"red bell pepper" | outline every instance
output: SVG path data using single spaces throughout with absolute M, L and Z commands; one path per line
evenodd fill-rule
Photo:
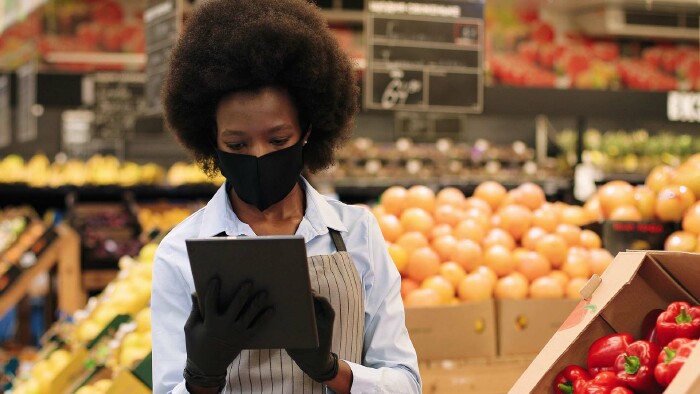
M 554 383 L 554 390 L 555 394 L 572 394 L 574 389 L 574 383 L 579 380 L 590 380 L 591 378 L 587 370 L 577 365 L 569 365 L 556 376 Z
M 574 394 L 634 394 L 622 384 L 615 373 L 610 371 L 599 372 L 592 380 L 585 380 L 581 379 L 576 381 L 574 385 Z
M 618 356 L 615 363 L 615 369 L 618 378 L 622 383 L 637 392 L 646 393 L 660 393 L 661 389 L 654 378 L 654 371 L 660 351 L 660 348 L 648 341 L 641 340 L 632 343 L 626 348 L 624 353 Z
M 700 339 L 700 306 L 692 306 L 686 302 L 675 302 L 670 304 L 664 312 L 658 316 L 656 327 L 656 333 L 659 346 L 665 346 L 675 338 Z
M 667 345 L 659 355 L 658 359 L 658 363 L 654 371 L 654 375 L 658 383 L 663 387 L 667 387 L 675 377 L 684 364 L 699 340 L 692 340 L 685 338 L 676 338 Z
M 634 342 L 633 338 L 630 334 L 623 333 L 619 334 L 613 334 L 602 337 L 597 340 L 590 346 L 587 357 L 587 364 L 589 373 L 594 376 L 603 371 L 614 371 L 614 367 L 617 357 L 624 352 L 630 344 Z

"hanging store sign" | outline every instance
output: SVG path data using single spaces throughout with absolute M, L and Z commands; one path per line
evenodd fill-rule
M 0 75 L 0 148 L 8 146 L 11 144 L 12 137 L 11 119 L 10 96 L 10 79 L 8 75 Z
M 151 0 L 148 7 L 144 13 L 144 20 L 146 27 L 146 50 L 147 56 L 145 94 L 147 112 L 158 113 L 162 111 L 162 105 L 160 99 L 160 91 L 166 75 L 170 53 L 177 39 L 180 17 L 176 0 L 157 1 Z
M 365 107 L 371 109 L 469 113 L 480 113 L 483 109 L 483 45 L 484 39 L 483 0 L 451 0 L 377 1 L 369 0 L 366 4 L 367 18 L 368 66 L 365 81 Z
M 670 121 L 693 122 L 700 122 L 700 93 L 682 92 L 673 91 L 668 93 L 667 104 L 667 116 Z
M 21 143 L 36 140 L 38 135 L 37 113 L 39 106 L 37 106 L 37 66 L 33 63 L 28 63 L 16 69 L 17 81 L 16 129 L 17 137 L 17 142 Z

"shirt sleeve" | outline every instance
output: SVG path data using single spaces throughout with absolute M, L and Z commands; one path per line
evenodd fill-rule
M 366 298 L 364 348 L 363 366 L 348 362 L 353 373 L 353 383 L 350 392 L 361 393 L 421 393 L 421 384 L 416 353 L 406 329 L 403 303 L 400 295 L 401 277 L 391 259 L 377 223 L 369 211 L 367 215 L 368 246 L 369 260 L 372 268 L 371 273 L 365 280 L 365 296 Z
M 183 372 L 186 362 L 186 353 L 184 331 L 184 325 L 189 315 L 191 307 L 191 299 L 187 289 L 189 288 L 182 275 L 175 265 L 176 259 L 181 257 L 170 242 L 162 242 L 156 253 L 153 268 L 153 278 L 151 304 L 152 328 L 153 347 L 152 351 L 153 389 L 154 394 L 181 394 L 188 393 L 183 376 Z

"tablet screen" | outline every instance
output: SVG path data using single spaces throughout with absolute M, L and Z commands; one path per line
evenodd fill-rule
M 232 299 L 239 285 L 246 280 L 252 281 L 257 289 L 265 289 L 268 293 L 268 301 L 275 307 L 275 312 L 271 319 L 252 339 L 247 348 L 253 349 L 302 348 L 318 347 L 318 341 L 305 245 L 303 237 L 297 236 L 260 236 L 256 237 L 217 237 L 186 240 L 186 244 L 195 286 L 201 307 L 204 303 L 203 297 L 206 293 L 206 287 L 212 278 L 219 277 L 221 282 L 221 300 Z

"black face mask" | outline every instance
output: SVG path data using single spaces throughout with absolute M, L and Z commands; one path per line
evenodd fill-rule
M 216 149 L 219 160 L 220 171 L 241 200 L 263 211 L 285 198 L 292 190 L 299 179 L 303 168 L 303 138 L 300 138 L 299 142 L 292 146 L 258 157 L 250 155 L 229 153 Z

